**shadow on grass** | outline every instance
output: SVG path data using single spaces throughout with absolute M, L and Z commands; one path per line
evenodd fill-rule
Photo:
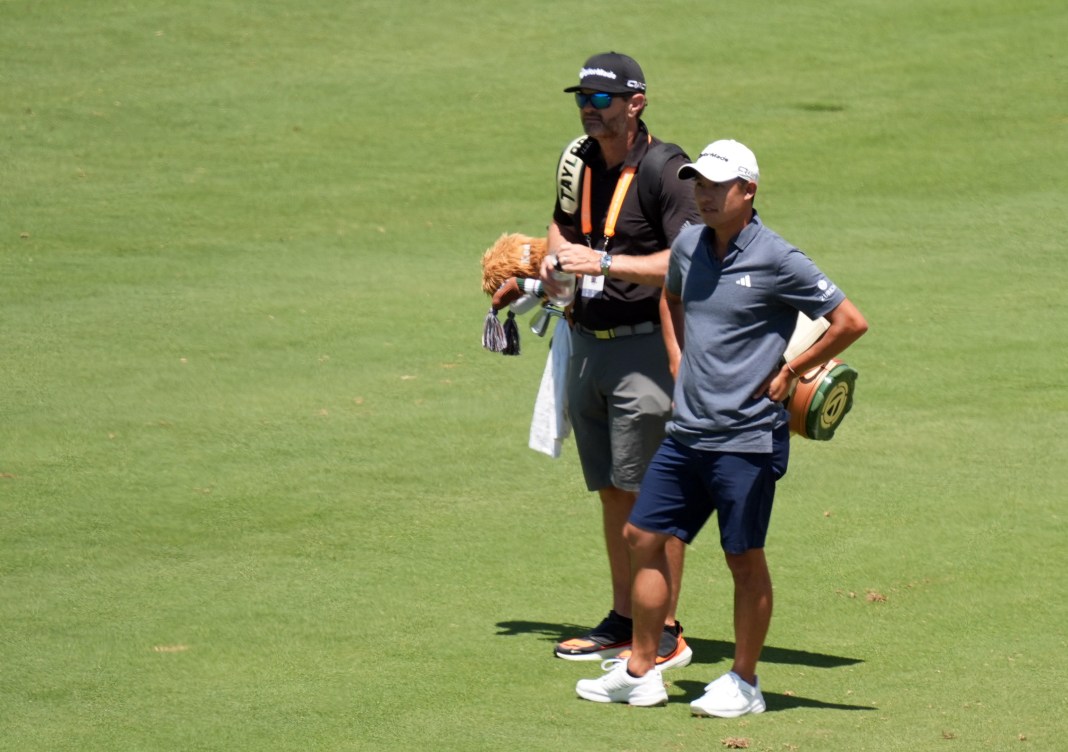
M 786 694 L 767 692 L 763 692 L 766 705 L 766 712 L 778 712 L 802 708 L 812 708 L 851 711 L 873 711 L 877 708 L 870 706 L 856 705 L 828 702 Z M 668 701 L 672 704 L 688 703 L 704 694 L 706 684 L 695 681 L 673 681 L 672 685 L 684 691 L 685 695 L 681 697 L 671 697 Z
M 572 624 L 557 624 L 516 620 L 497 622 L 498 636 L 538 635 L 542 641 L 552 644 L 588 631 L 591 627 Z M 816 668 L 833 668 L 863 663 L 860 659 L 768 646 L 764 647 L 760 662 L 808 666 Z M 686 641 L 693 651 L 693 663 L 711 664 L 732 659 L 734 644 L 730 642 L 698 638 L 686 633 Z M 787 700 L 795 700 L 798 698 L 783 698 Z
M 497 622 L 498 636 L 536 635 L 543 642 L 553 644 L 576 634 L 581 634 L 591 628 L 578 625 L 515 620 Z M 834 668 L 862 663 L 861 659 L 766 646 L 760 655 L 763 662 L 799 665 L 817 668 Z M 828 702 L 786 694 L 764 692 L 767 712 L 777 712 L 803 708 L 812 708 L 851 711 L 874 711 L 875 707 Z M 697 638 L 687 635 L 686 642 L 693 649 L 693 664 L 710 664 L 732 660 L 734 644 L 730 642 Z M 676 687 L 685 691 L 685 696 L 670 697 L 670 704 L 688 703 L 705 693 L 705 683 L 687 680 L 670 682 Z

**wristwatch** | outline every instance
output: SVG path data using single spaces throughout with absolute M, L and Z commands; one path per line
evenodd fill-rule
M 612 264 L 613 258 L 610 254 L 606 253 L 601 255 L 600 264 L 600 269 L 603 276 L 607 277 Z

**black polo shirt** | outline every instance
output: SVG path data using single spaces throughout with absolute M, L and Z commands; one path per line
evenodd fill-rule
M 613 237 L 608 242 L 607 251 L 613 255 L 649 255 L 668 248 L 685 224 L 698 224 L 702 221 L 695 205 L 691 183 L 677 178 L 678 167 L 689 162 L 684 155 L 678 155 L 667 162 L 663 172 L 661 193 L 658 199 L 663 237 L 643 214 L 638 194 L 639 177 L 636 173 L 624 198 Z M 572 313 L 572 321 L 592 329 L 606 329 L 645 322 L 659 323 L 660 288 L 628 282 L 609 277 L 599 298 L 587 298 L 578 293 Z M 639 131 L 634 145 L 621 165 L 607 170 L 597 142 L 593 142 L 585 160 L 591 169 L 590 204 L 593 230 L 588 241 L 595 250 L 603 247 L 606 216 L 623 166 L 639 166 L 650 146 L 648 130 L 644 122 L 639 121 Z M 573 215 L 565 214 L 557 200 L 553 218 L 560 227 L 572 228 L 579 237 L 583 236 L 580 209 Z M 652 144 L 661 143 L 653 137 Z

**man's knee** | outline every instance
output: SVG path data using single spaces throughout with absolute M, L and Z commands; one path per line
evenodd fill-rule
M 735 581 L 740 583 L 756 580 L 764 580 L 769 577 L 767 565 L 763 549 L 752 549 L 741 554 L 726 553 L 725 557 L 730 571 Z
M 665 548 L 668 536 L 642 529 L 628 522 L 624 529 L 624 537 L 632 553 L 645 558 L 660 552 Z

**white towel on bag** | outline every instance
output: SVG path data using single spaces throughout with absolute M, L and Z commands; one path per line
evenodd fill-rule
M 553 333 L 551 345 L 535 403 L 529 438 L 529 448 L 555 458 L 560 458 L 563 440 L 570 434 L 571 428 L 568 411 L 566 382 L 571 352 L 571 331 L 566 321 L 558 320 Z

